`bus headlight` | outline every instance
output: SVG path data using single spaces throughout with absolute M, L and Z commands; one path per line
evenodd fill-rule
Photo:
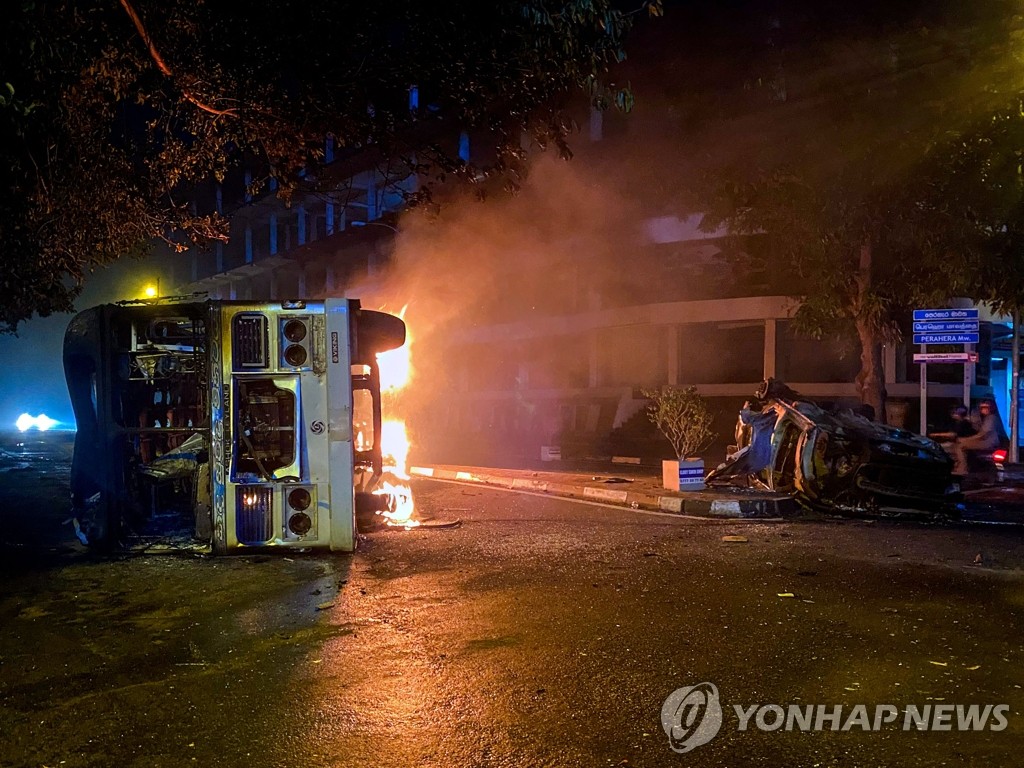
M 303 346 L 296 344 L 288 346 L 284 353 L 285 360 L 291 367 L 299 367 L 303 366 L 307 358 L 307 351 Z
M 289 516 L 288 527 L 291 532 L 298 536 L 304 536 L 312 529 L 312 521 L 309 515 L 303 512 L 298 512 Z
M 288 503 L 291 508 L 297 511 L 305 511 L 311 505 L 311 496 L 308 490 L 304 488 L 297 488 L 288 493 Z

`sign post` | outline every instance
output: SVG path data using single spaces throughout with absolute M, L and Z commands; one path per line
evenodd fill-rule
M 919 433 L 923 436 L 927 436 L 927 399 L 928 395 L 927 378 L 927 362 L 923 360 L 920 364 L 920 389 L 919 393 L 920 401 Z M 922 344 L 921 350 L 923 356 L 926 352 L 926 345 Z
M 972 347 L 980 342 L 979 309 L 947 309 L 916 309 L 913 313 L 913 343 L 921 346 L 920 354 L 914 354 L 914 361 L 920 363 L 920 434 L 927 434 L 927 397 L 928 393 L 927 370 L 928 363 L 960 363 L 964 364 L 963 379 L 963 399 L 966 406 L 970 407 L 971 389 L 974 378 L 974 364 L 977 360 L 977 354 Z M 927 346 L 935 344 L 964 344 L 964 352 L 936 353 L 927 353 Z
M 1009 452 L 1009 463 L 1014 464 L 1019 463 L 1019 435 L 1020 431 L 1019 416 L 1020 353 L 1020 336 L 1019 332 L 1020 314 L 1016 308 L 1012 314 L 1011 390 L 1010 405 L 1010 424 L 1011 430 Z
M 971 364 L 965 364 L 963 367 L 963 403 L 969 410 L 971 402 L 971 391 L 974 381 L 975 367 Z M 972 363 L 977 361 L 977 354 L 973 352 L 974 344 L 965 344 L 965 351 L 968 356 L 968 362 Z M 973 355 L 973 359 L 969 356 Z

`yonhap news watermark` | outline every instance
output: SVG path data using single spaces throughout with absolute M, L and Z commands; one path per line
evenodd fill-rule
M 661 721 L 672 751 L 683 754 L 711 741 L 732 717 L 727 717 L 731 710 L 737 731 L 851 731 L 878 732 L 888 730 L 919 731 L 1002 731 L 1007 729 L 1010 706 L 1006 704 L 911 703 L 855 704 L 733 704 L 723 709 L 718 689 L 712 682 L 702 682 L 676 689 L 665 699 L 661 712 Z

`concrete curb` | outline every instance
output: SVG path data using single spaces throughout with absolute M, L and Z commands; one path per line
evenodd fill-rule
M 660 496 L 623 490 L 616 490 L 573 483 L 564 483 L 528 478 L 521 478 L 481 471 L 454 470 L 431 467 L 410 467 L 410 474 L 419 477 L 484 484 L 515 490 L 521 490 L 596 501 L 637 509 L 644 509 L 697 517 L 740 519 L 788 518 L 799 514 L 799 507 L 791 497 L 736 498 L 730 494 L 722 494 L 723 498 L 708 498 L 713 495 L 706 492 L 696 492 L 691 496 Z
M 678 497 L 659 497 L 659 509 L 686 515 L 721 518 L 758 519 L 792 517 L 800 513 L 799 505 L 790 497 L 750 499 L 703 499 L 699 498 L 689 499 Z

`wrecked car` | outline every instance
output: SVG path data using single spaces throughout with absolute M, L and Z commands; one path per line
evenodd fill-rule
M 830 513 L 875 513 L 897 508 L 949 513 L 954 510 L 959 491 L 952 481 L 953 462 L 939 444 L 929 438 L 878 423 L 848 408 L 828 409 L 804 397 L 777 380 L 769 379 L 762 384 L 753 400 L 744 405 L 737 421 L 735 450 L 706 478 L 709 484 L 735 484 L 742 481 L 759 488 L 792 495 L 803 507 Z

